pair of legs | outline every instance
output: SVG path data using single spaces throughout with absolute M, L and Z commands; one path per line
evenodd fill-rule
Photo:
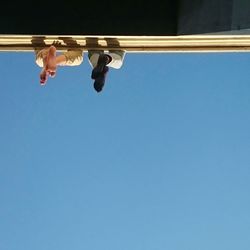
M 91 76 L 91 78 L 95 80 L 94 83 L 94 87 L 97 92 L 101 92 L 103 88 L 105 83 L 105 79 L 108 71 L 109 71 L 109 67 L 117 69 L 121 68 L 125 55 L 125 51 L 119 50 L 114 50 L 106 52 L 101 50 L 97 51 L 93 51 L 89 50 L 88 53 L 89 62 L 93 68 Z
M 38 66 L 42 67 L 40 75 L 40 84 L 44 86 L 49 77 L 54 77 L 56 74 L 57 66 L 77 66 L 81 64 L 83 60 L 83 52 L 81 49 L 69 50 L 59 55 L 56 54 L 56 47 L 52 45 L 50 47 L 39 50 L 35 50 L 36 58 L 36 62 Z M 99 92 L 103 89 L 105 82 L 106 75 L 110 67 L 118 69 L 122 66 L 125 54 L 125 51 L 119 50 L 114 50 L 106 52 L 99 50 L 95 51 L 91 50 L 88 53 L 89 62 L 93 68 L 91 78 L 95 80 L 94 83 L 94 87 L 97 92 Z
M 36 63 L 38 66 L 42 68 L 40 75 L 40 81 L 41 85 L 45 85 L 47 80 L 48 80 L 48 77 L 53 77 L 56 75 L 56 71 L 58 66 L 77 66 L 81 64 L 83 60 L 83 51 L 80 49 L 73 50 L 69 50 L 59 55 L 57 55 L 55 46 L 51 45 L 50 47 L 42 49 L 43 50 L 35 50 L 36 58 Z

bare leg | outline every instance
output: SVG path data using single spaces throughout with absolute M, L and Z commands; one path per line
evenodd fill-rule
M 57 65 L 56 64 L 56 48 L 54 46 L 50 46 L 48 50 L 47 56 L 44 59 L 44 67 L 46 71 L 51 72 L 56 72 Z
M 48 76 L 55 75 L 56 71 L 56 49 L 54 46 L 50 46 L 48 49 L 44 49 L 43 54 L 43 68 L 40 74 L 40 83 L 43 85 L 45 85 L 47 80 L 48 80 Z
M 56 47 L 52 45 L 48 48 L 46 48 L 41 51 L 40 50 L 40 55 L 42 55 L 42 66 L 40 62 L 38 65 L 44 68 L 41 70 L 40 77 L 40 83 L 45 86 L 47 79 L 48 81 L 48 77 L 55 77 L 57 68 L 57 66 L 74 66 L 78 65 L 82 62 L 83 58 L 82 50 L 71 51 L 67 51 L 66 53 L 61 54 L 57 56 L 56 53 Z
M 58 66 L 62 66 L 66 65 L 67 57 L 66 59 L 65 55 L 60 55 L 56 57 L 56 65 Z
M 65 65 L 66 61 L 66 57 L 63 55 L 56 56 L 56 49 L 53 45 L 49 47 L 45 53 L 45 55 L 43 58 L 43 68 L 40 74 L 40 83 L 43 85 L 45 85 L 46 81 L 47 81 L 49 76 L 53 78 L 56 74 L 57 66 L 60 65 Z

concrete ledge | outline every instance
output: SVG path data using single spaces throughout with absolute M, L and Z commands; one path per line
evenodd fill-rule
M 110 50 L 121 49 L 127 52 L 142 53 L 164 53 L 173 52 L 177 53 L 198 52 L 250 52 L 250 35 L 200 35 L 168 36 L 72 36 L 40 36 L 18 35 L 0 35 L 0 52 L 33 52 L 35 48 L 39 49 L 52 44 L 56 42 L 58 51 L 63 51 L 70 49 L 80 48 L 84 51 L 91 50 Z

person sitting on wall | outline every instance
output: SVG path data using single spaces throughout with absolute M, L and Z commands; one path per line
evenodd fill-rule
M 42 68 L 41 72 L 40 73 L 40 83 L 41 85 L 45 85 L 48 79 L 48 77 L 55 77 L 57 68 L 59 66 L 77 66 L 81 64 L 83 60 L 83 52 L 81 49 L 67 50 L 66 52 L 62 53 L 59 55 L 57 55 L 56 47 L 53 45 L 49 46 L 51 47 L 40 49 L 42 50 L 35 50 L 35 54 L 36 58 L 35 61 L 38 66 Z
M 107 73 L 108 73 L 110 67 L 117 69 L 121 68 L 125 55 L 125 51 L 119 50 L 111 50 L 106 53 L 105 54 L 103 50 L 89 50 L 88 53 L 89 62 L 93 68 L 91 75 L 91 78 L 96 81 L 94 81 L 94 88 L 97 92 L 101 92 L 104 86 Z

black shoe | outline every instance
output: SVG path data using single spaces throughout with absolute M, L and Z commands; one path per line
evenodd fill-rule
M 99 73 L 98 77 L 95 78 L 94 87 L 94 88 L 97 92 L 101 92 L 104 86 L 105 82 L 106 75 L 109 69 L 107 66 L 105 66 L 102 71 L 103 72 Z
M 91 78 L 93 79 L 97 79 L 102 73 L 103 75 L 103 72 L 107 64 L 111 61 L 110 56 L 109 56 L 105 54 L 101 54 L 98 59 L 97 65 L 96 66 L 92 71 Z

